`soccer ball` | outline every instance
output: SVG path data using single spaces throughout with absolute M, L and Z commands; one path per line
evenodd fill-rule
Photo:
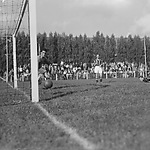
M 44 88 L 47 89 L 52 88 L 53 84 L 52 80 L 48 79 L 46 80 L 45 80 L 44 84 Z

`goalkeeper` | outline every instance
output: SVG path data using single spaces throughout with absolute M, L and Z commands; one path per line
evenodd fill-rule
M 40 84 L 43 79 L 46 80 L 48 77 L 49 79 L 49 65 L 50 63 L 47 57 L 46 56 L 46 49 L 44 49 L 40 52 L 42 53 L 38 56 L 38 80 Z

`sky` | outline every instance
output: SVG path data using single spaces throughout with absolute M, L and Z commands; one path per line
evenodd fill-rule
M 75 36 L 83 35 L 86 34 L 89 38 L 95 35 L 98 30 L 105 35 L 110 35 L 114 34 L 116 36 L 128 36 L 129 34 L 133 35 L 146 36 L 150 36 L 150 0 L 37 0 L 37 32 L 41 33 L 45 32 L 48 34 L 52 32 L 71 34 Z

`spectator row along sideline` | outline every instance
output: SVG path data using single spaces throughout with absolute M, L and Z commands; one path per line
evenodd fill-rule
M 64 80 L 73 79 L 91 79 L 95 78 L 94 68 L 94 64 L 89 64 L 83 63 L 79 64 L 71 63 L 65 63 L 61 64 L 60 62 L 60 65 L 56 64 L 50 64 L 49 66 L 45 66 L 49 75 L 49 77 L 53 80 L 58 80 L 62 79 Z M 104 63 L 102 64 L 103 72 L 103 78 L 117 78 L 140 77 L 144 77 L 145 73 L 145 65 L 143 64 L 142 63 L 137 66 L 137 65 L 133 63 L 123 62 L 118 62 L 114 63 L 108 63 L 110 64 Z M 26 81 L 30 80 L 30 64 L 26 64 L 22 66 L 20 65 L 18 68 L 18 72 L 17 77 L 18 75 L 18 80 L 22 81 Z M 9 81 L 13 82 L 13 70 L 12 68 L 9 72 Z M 6 72 L 4 72 L 3 77 L 6 78 Z M 148 70 L 147 75 L 149 72 L 149 67 Z

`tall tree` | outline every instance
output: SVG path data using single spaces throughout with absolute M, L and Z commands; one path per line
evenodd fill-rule
M 134 44 L 133 48 L 135 52 L 135 56 L 134 59 L 137 64 L 142 63 L 144 63 L 144 53 L 143 40 L 140 40 L 142 39 L 138 36 L 134 36 Z
M 115 62 L 116 60 L 116 51 L 117 53 L 116 48 L 116 39 L 114 35 L 112 34 L 110 38 L 109 52 L 109 61 L 111 61 Z
M 59 54 L 58 47 L 58 36 L 56 32 L 54 34 L 53 40 L 53 44 L 54 46 L 52 50 L 52 54 L 53 58 L 52 56 L 53 63 L 58 63 L 59 62 L 58 57 L 58 52 Z
M 123 62 L 127 61 L 127 39 L 122 36 L 121 36 L 119 40 L 118 41 L 118 50 L 117 57 L 118 61 Z
M 136 52 L 134 48 L 134 40 L 132 36 L 130 34 L 127 38 L 127 61 L 131 63 L 135 63 L 136 61 Z

